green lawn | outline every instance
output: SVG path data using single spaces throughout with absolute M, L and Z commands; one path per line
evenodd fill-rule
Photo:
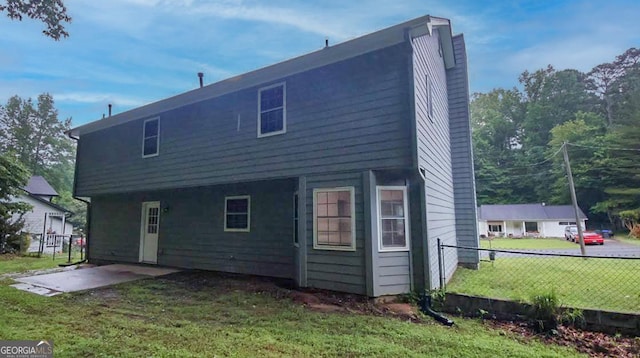
M 354 356 L 409 357 L 569 357 L 581 356 L 571 349 L 521 339 L 512 334 L 490 329 L 477 320 L 455 318 L 456 326 L 449 328 L 436 323 L 417 324 L 387 317 L 349 313 L 325 313 L 313 312 L 287 298 L 282 289 L 267 291 L 257 289 L 241 278 L 230 279 L 210 274 L 183 273 L 163 278 L 127 283 L 99 290 L 46 298 L 7 287 L 9 280 L 0 281 L 0 339 L 53 339 L 56 357 L 110 356 L 127 357 L 152 356 L 189 357 L 197 356 L 282 357 Z
M 0 274 L 19 272 L 24 272 L 32 270 L 40 270 L 58 267 L 58 265 L 67 262 L 68 258 L 67 254 L 57 254 L 55 260 L 50 256 L 45 255 L 40 258 L 33 256 L 18 256 L 5 254 L 7 255 L 0 255 Z M 79 260 L 79 254 L 72 256 L 72 261 Z
M 640 239 L 635 238 L 627 236 L 627 235 L 618 235 L 614 237 L 614 239 L 621 242 L 630 244 L 640 246 Z
M 493 239 L 481 239 L 480 242 L 481 248 L 486 249 L 492 248 L 495 249 L 569 249 L 578 248 L 578 245 L 562 238 L 495 238 Z
M 640 312 L 640 260 L 565 258 L 520 257 L 516 258 L 497 258 L 494 263 L 482 262 L 479 270 L 459 269 L 447 286 L 447 291 L 494 298 L 501 298 L 528 302 L 534 295 L 547 293 L 555 290 L 563 305 L 570 307 L 602 309 L 625 312 Z

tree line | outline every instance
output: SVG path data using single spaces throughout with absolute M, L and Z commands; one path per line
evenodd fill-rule
M 498 88 L 486 93 L 475 93 L 471 100 L 474 156 L 478 204 L 546 202 L 553 204 L 570 204 L 570 196 L 566 174 L 560 150 L 566 141 L 574 178 L 579 206 L 586 212 L 591 221 L 618 229 L 625 227 L 640 238 L 640 49 L 630 48 L 609 63 L 603 63 L 584 73 L 573 69 L 557 70 L 551 65 L 533 72 L 525 71 L 517 78 L 520 86 L 508 89 Z
M 37 97 L 35 102 L 30 98 L 26 99 L 16 96 L 10 97 L 6 104 L 0 106 L 0 178 L 3 182 L 2 186 L 15 197 L 18 189 L 26 185 L 28 178 L 33 175 L 39 175 L 45 178 L 57 192 L 60 196 L 53 199 L 54 203 L 58 204 L 75 213 L 69 220 L 76 228 L 83 229 L 86 223 L 86 208 L 84 203 L 72 198 L 76 147 L 74 142 L 64 134 L 71 128 L 71 117 L 60 121 L 52 95 L 44 93 Z M 0 208 L 7 207 L 10 200 L 9 195 L 0 195 Z M 7 218 L 10 211 L 17 213 L 24 212 L 25 207 L 14 207 L 13 211 L 8 209 L 0 218 Z M 7 189 L 10 185 L 14 189 Z

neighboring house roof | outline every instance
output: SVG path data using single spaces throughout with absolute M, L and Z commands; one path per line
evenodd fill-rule
M 547 205 L 540 203 L 534 204 L 512 204 L 490 205 L 481 205 L 478 210 L 478 220 L 489 221 L 493 220 L 500 221 L 523 220 L 529 220 L 533 221 L 540 220 L 575 220 L 574 208 L 570 205 Z M 586 215 L 579 208 L 579 214 L 581 219 L 587 219 Z
M 334 45 L 291 59 L 246 73 L 168 98 L 74 128 L 66 132 L 72 136 L 78 136 L 125 123 L 130 121 L 153 116 L 166 111 L 238 91 L 242 89 L 253 87 L 284 78 L 299 73 L 324 66 L 404 42 L 410 38 L 424 35 L 438 29 L 442 46 L 442 55 L 447 69 L 455 66 L 451 27 L 448 19 L 440 18 L 427 15 L 358 38 Z
M 23 189 L 27 192 L 32 195 L 53 196 L 57 196 L 59 195 L 51 185 L 41 176 L 32 176 L 29 180 L 27 184 Z

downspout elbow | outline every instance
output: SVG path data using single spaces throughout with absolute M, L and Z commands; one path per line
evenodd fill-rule
M 440 313 L 436 311 L 431 307 L 431 303 L 432 299 L 431 295 L 423 293 L 419 303 L 421 311 L 425 314 L 430 316 L 439 322 L 449 327 L 454 325 L 454 322 Z

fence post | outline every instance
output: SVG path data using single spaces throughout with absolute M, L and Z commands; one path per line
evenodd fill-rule
M 445 277 L 446 273 L 444 269 L 444 264 L 443 255 L 444 253 L 443 248 L 441 244 L 441 239 L 437 237 L 438 255 L 439 275 L 440 283 L 440 287 L 439 287 L 442 291 L 445 287 Z

